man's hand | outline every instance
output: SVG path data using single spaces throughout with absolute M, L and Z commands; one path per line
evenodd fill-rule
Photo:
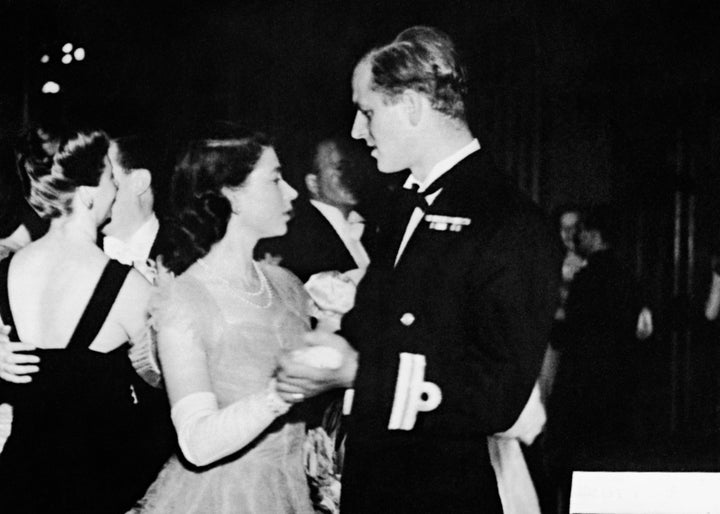
M 10 342 L 8 335 L 10 331 L 10 327 L 2 325 L 0 328 L 0 379 L 10 382 L 17 383 L 29 383 L 32 379 L 30 375 L 39 371 L 37 364 L 39 360 L 38 356 L 16 353 L 22 351 L 34 351 L 36 347 L 28 343 L 14 342 Z
M 332 389 L 352 387 L 357 370 L 358 362 L 358 354 L 343 337 L 335 334 L 317 330 L 306 334 L 302 337 L 309 346 L 324 346 L 336 349 L 340 352 L 342 359 L 338 367 L 317 367 L 302 363 L 300 355 L 302 349 L 287 353 L 280 357 L 277 375 L 277 392 L 286 402 L 295 403 Z

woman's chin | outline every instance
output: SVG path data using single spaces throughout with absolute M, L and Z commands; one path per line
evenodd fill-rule
M 282 223 L 282 225 L 278 225 L 275 229 L 271 231 L 267 231 L 260 239 L 265 239 L 283 236 L 283 235 L 287 234 L 288 229 L 287 227 L 287 223 Z

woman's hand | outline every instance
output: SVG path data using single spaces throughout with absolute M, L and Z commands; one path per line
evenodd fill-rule
M 352 387 L 357 370 L 358 360 L 358 354 L 343 337 L 336 334 L 316 330 L 308 333 L 303 336 L 304 341 L 310 346 L 323 346 L 336 349 L 340 356 L 338 366 L 328 367 L 311 366 L 303 357 L 302 349 L 287 353 L 280 357 L 277 375 L 277 391 L 281 398 L 289 403 L 298 403 L 306 398 L 311 397 L 332 389 Z
M 10 342 L 8 335 L 10 331 L 10 327 L 2 325 L 0 328 L 0 379 L 10 382 L 17 383 L 28 383 L 32 381 L 32 377 L 30 375 L 39 371 L 39 367 L 37 365 L 40 361 L 39 356 L 17 353 L 23 351 L 34 351 L 36 347 L 28 343 L 14 342 Z

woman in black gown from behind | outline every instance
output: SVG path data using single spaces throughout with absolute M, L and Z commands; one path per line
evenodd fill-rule
M 33 344 L 41 368 L 29 384 L 1 383 L 3 397 L 14 406 L 13 430 L 0 457 L 0 495 L 3 513 L 42 513 L 46 512 L 105 513 L 124 512 L 143 492 L 134 481 L 133 465 L 137 460 L 136 397 L 131 385 L 133 371 L 128 359 L 126 344 L 147 336 L 146 309 L 151 287 L 137 271 L 109 259 L 95 244 L 98 226 L 106 220 L 116 192 L 107 155 L 109 142 L 104 132 L 76 132 L 55 157 L 51 174 L 34 180 L 30 203 L 52 221 L 49 232 L 0 264 L 0 307 L 3 321 L 12 327 L 11 339 Z

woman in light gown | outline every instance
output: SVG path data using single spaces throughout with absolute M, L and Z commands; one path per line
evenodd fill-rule
M 224 126 L 210 137 L 191 142 L 176 168 L 172 183 L 172 200 L 175 222 L 169 255 L 164 256 L 164 265 L 177 276 L 161 286 L 158 297 L 151 301 L 151 313 L 158 335 L 159 354 L 182 454 L 171 458 L 134 512 L 185 513 L 313 513 L 301 456 L 306 429 L 300 413 L 290 404 L 302 400 L 301 394 L 277 394 L 273 378 L 280 353 L 302 347 L 302 334 L 309 329 L 307 312 L 308 298 L 298 278 L 282 268 L 252 260 L 253 249 L 259 239 L 284 234 L 296 192 L 283 180 L 276 152 L 264 135 L 244 132 L 233 126 Z

